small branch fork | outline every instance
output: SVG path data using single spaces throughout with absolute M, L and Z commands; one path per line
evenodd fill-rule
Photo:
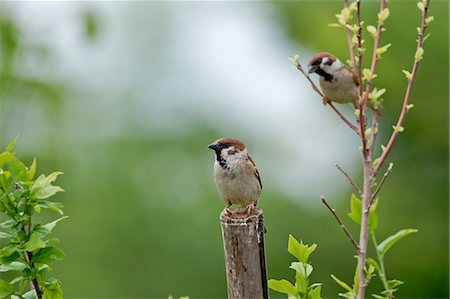
M 344 171 L 336 162 L 335 166 L 348 180 L 351 185 L 353 186 L 354 190 L 358 193 L 361 198 L 362 196 L 362 192 L 361 190 L 351 177 L 349 175 L 346 171 Z
M 323 98 L 325 103 L 329 105 L 333 110 L 349 127 L 351 129 L 358 135 L 359 135 L 359 133 L 358 128 L 351 123 L 333 104 L 329 101 L 317 86 L 312 80 L 310 76 L 308 74 L 302 67 L 300 63 L 296 62 L 294 64 L 297 69 L 305 76 L 310 83 L 314 91 L 315 91 Z
M 380 191 L 386 179 L 392 171 L 393 165 L 392 163 L 391 163 L 386 171 L 383 176 L 381 180 L 376 189 L 372 195 L 372 197 L 368 207 L 369 212 L 370 210 L 370 209 L 376 197 Z
M 324 196 L 321 196 L 321 199 L 323 203 L 329 210 L 333 215 L 340 226 L 343 230 L 344 232 L 350 240 L 353 245 L 354 246 L 356 251 L 359 252 L 359 246 L 349 231 L 343 223 L 340 218 L 336 213 L 336 210 L 329 205 L 331 204 L 329 204 Z
M 408 84 L 406 90 L 401 111 L 395 128 L 400 128 L 402 125 L 408 110 L 408 105 L 411 91 L 413 83 L 418 67 L 419 63 L 419 59 L 415 59 L 414 61 L 410 79 L 408 80 Z M 373 176 L 376 176 L 381 167 L 390 151 L 395 141 L 398 134 L 399 133 L 397 129 L 394 129 L 386 147 L 383 152 L 378 162 L 373 171 Z M 423 47 L 423 45 L 426 27 L 426 18 L 427 18 L 430 1 L 431 0 L 427 0 L 424 6 L 424 9 L 422 13 L 421 25 L 419 30 L 416 54 L 418 49 Z

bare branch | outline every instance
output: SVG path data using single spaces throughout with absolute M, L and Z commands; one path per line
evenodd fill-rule
M 370 209 L 376 197 L 380 191 L 386 179 L 392 171 L 393 167 L 393 164 L 391 163 L 386 171 L 383 176 L 381 180 L 376 189 L 372 195 L 372 197 L 370 202 L 368 206 L 368 211 L 370 211 Z
M 372 117 L 371 136 L 370 144 L 369 149 L 370 147 L 370 154 L 369 152 L 370 157 L 373 157 L 373 152 L 375 147 L 376 139 L 378 132 L 378 121 L 377 123 L 378 116 L 379 114 L 377 110 L 373 110 Z
M 303 69 L 300 63 L 294 63 L 295 67 L 305 76 L 310 83 L 314 91 L 315 91 L 323 98 L 325 103 L 329 105 L 333 110 L 354 132 L 359 135 L 359 132 L 356 126 L 355 126 L 337 109 L 325 96 L 322 92 L 312 80 L 308 73 Z
M 363 85 L 362 74 L 362 61 L 363 57 L 362 44 L 362 36 L 361 13 L 361 0 L 356 0 L 357 8 L 357 22 L 358 30 L 357 35 L 358 49 L 357 53 L 358 57 L 358 69 L 357 69 L 359 87 L 359 91 L 358 93 L 361 100 L 362 96 Z M 361 139 L 362 147 L 362 151 L 364 159 L 368 158 L 367 157 L 367 141 L 365 136 L 366 118 L 366 104 L 364 101 L 360 104 L 359 111 L 359 130 Z
M 362 192 L 361 190 L 351 177 L 349 175 L 346 171 L 344 171 L 336 162 L 335 166 L 348 180 L 349 182 L 353 187 L 358 194 L 362 197 Z
M 377 29 L 375 37 L 374 45 L 370 70 L 370 78 L 375 74 L 377 63 L 379 59 L 377 52 L 379 45 L 381 37 L 381 33 L 383 30 L 383 23 L 378 21 Z M 363 153 L 365 157 L 368 156 L 372 157 L 373 152 L 373 148 L 375 144 L 376 128 L 377 124 L 376 122 L 378 114 L 376 110 L 373 111 L 372 128 L 372 139 L 369 147 L 366 140 L 364 143 L 365 138 L 363 138 Z M 361 103 L 360 110 L 361 122 L 367 120 L 367 111 L 368 99 L 369 95 L 372 85 L 372 79 L 367 81 L 363 99 Z M 380 14 L 386 7 L 386 0 L 380 0 Z M 361 126 L 361 131 L 363 128 L 363 126 Z M 365 123 L 364 127 L 365 130 Z
M 321 199 L 323 203 L 329 210 L 337 221 L 344 232 L 350 240 L 358 253 L 359 251 L 359 246 L 358 244 L 352 236 L 348 229 L 346 227 L 341 220 L 337 214 L 335 209 L 331 207 L 327 201 L 324 196 L 321 196 Z
M 394 143 L 399 132 L 398 128 L 401 128 L 408 110 L 408 107 L 411 90 L 418 67 L 420 59 L 415 58 L 410 78 L 409 78 L 403 102 L 402 110 L 401 111 L 397 123 L 393 132 L 389 140 L 387 145 L 377 163 L 373 171 L 372 177 L 375 177 L 380 169 L 391 149 Z M 430 1 L 431 0 L 427 0 L 425 4 L 423 9 L 422 14 L 421 24 L 418 36 L 418 41 L 417 45 L 416 52 L 423 47 L 424 35 L 426 27 L 426 18 L 427 18 Z

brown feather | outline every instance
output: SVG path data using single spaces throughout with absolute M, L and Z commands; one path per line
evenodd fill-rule
M 225 137 L 226 138 L 222 138 L 216 141 L 219 144 L 228 144 L 231 146 L 233 146 L 237 149 L 242 151 L 243 150 L 246 148 L 245 144 L 241 141 L 233 138 Z
M 247 159 L 254 167 L 255 171 L 254 173 L 259 182 L 261 188 L 262 190 L 262 183 L 260 175 L 258 169 L 257 170 L 256 165 L 252 158 L 249 155 Z
M 314 63 L 315 62 L 320 59 L 320 60 L 324 58 L 325 57 L 330 57 L 332 61 L 335 61 L 337 58 L 333 55 L 329 53 L 326 52 L 322 52 L 317 54 L 310 59 L 308 63 L 308 67 L 311 67 Z
M 358 74 L 351 68 L 346 66 L 346 68 L 352 75 L 354 83 L 358 86 L 359 86 Z

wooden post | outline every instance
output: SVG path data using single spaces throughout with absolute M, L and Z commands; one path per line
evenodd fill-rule
M 247 215 L 244 208 L 233 210 L 232 214 L 228 215 L 224 210 L 220 215 L 225 257 L 228 295 L 228 299 L 246 299 L 253 298 L 257 299 L 261 298 L 268 299 L 268 294 L 267 276 L 265 254 L 263 212 L 260 208 L 254 208 L 252 214 Z

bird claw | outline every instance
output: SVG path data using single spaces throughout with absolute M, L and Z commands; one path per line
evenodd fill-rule
M 252 202 L 246 206 L 245 211 L 247 215 L 251 215 L 253 212 L 253 208 L 254 210 L 255 206 L 254 202 Z
M 329 102 L 330 104 L 330 100 L 326 97 L 325 96 L 322 98 L 323 104 L 325 107 Z
M 226 207 L 225 210 L 225 214 L 229 217 L 230 217 L 234 214 L 232 210 L 233 209 L 231 209 L 228 207 Z

